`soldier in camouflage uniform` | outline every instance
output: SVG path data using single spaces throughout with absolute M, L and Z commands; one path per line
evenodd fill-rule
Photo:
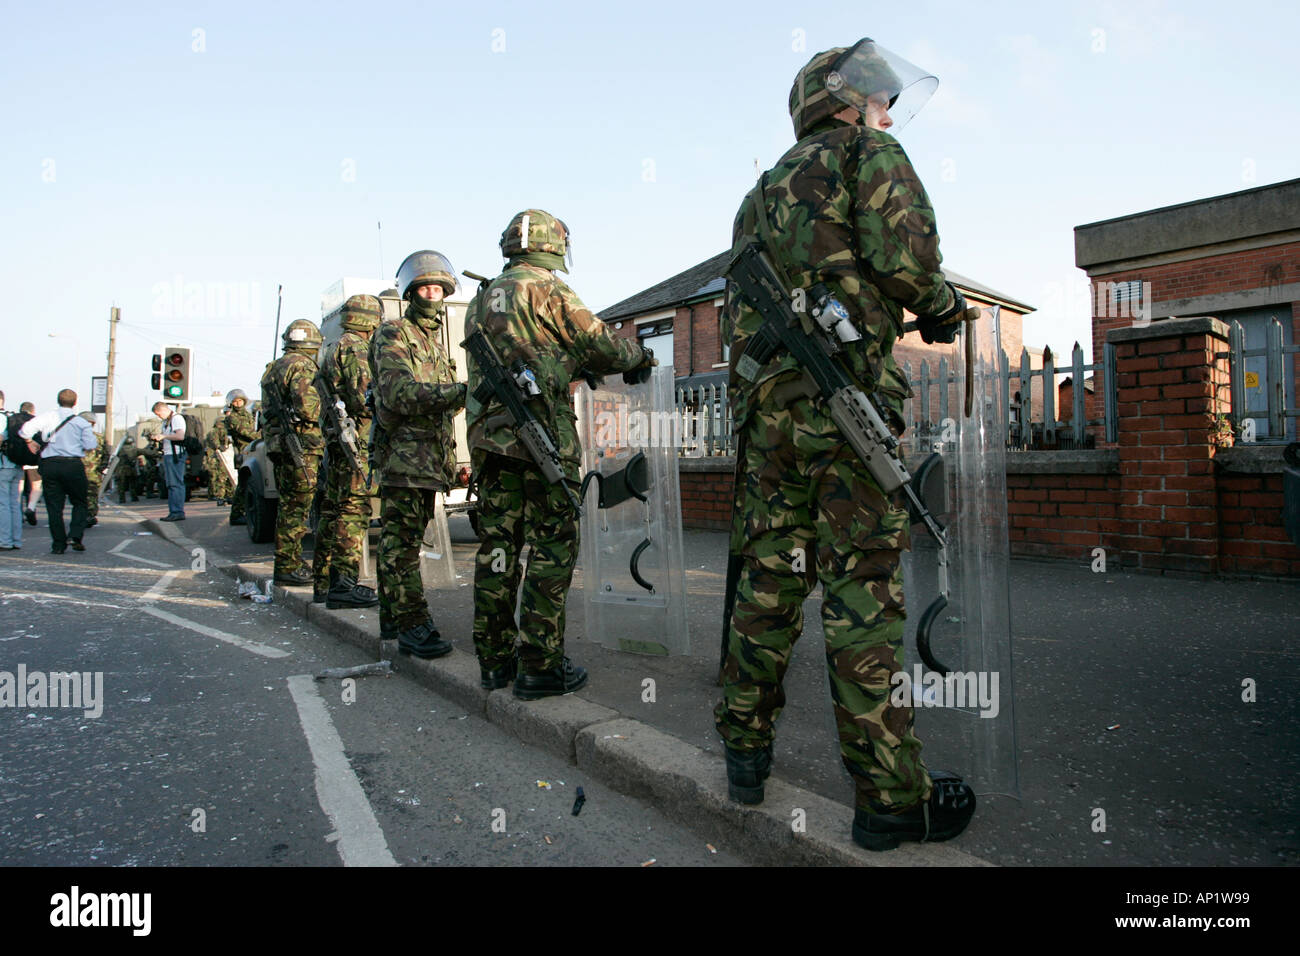
M 247 395 L 240 389 L 234 389 L 225 396 L 228 408 L 224 421 L 226 431 L 234 444 L 236 470 L 239 467 L 244 449 L 259 437 L 254 416 L 248 407 Z M 235 487 L 231 505 L 230 521 L 231 525 L 242 525 L 246 524 L 244 495 Z
M 149 440 L 148 436 L 157 433 L 161 430 L 161 423 L 155 420 L 141 427 L 140 432 L 141 441 L 138 450 L 140 457 L 138 461 L 141 479 L 141 495 L 147 498 L 156 498 L 165 495 L 165 482 L 161 475 L 161 466 L 162 454 L 161 445 L 157 442 Z
M 368 533 L 371 513 L 367 454 L 371 423 L 365 400 L 371 381 L 369 350 L 371 334 L 381 321 L 381 302 L 372 295 L 354 295 L 344 303 L 342 318 L 344 333 L 324 354 L 316 381 L 322 403 L 322 426 L 327 442 L 325 488 L 317 528 L 314 556 L 314 599 L 331 609 L 373 607 L 380 601 L 375 591 L 358 583 L 362 553 Z M 331 433 L 329 408 L 341 401 L 355 428 L 355 453 L 359 470 L 352 464 L 339 434 Z
M 87 480 L 87 528 L 97 525 L 97 516 L 102 477 L 106 466 L 106 456 L 105 437 L 103 433 L 98 433 L 96 448 L 86 452 L 83 458 L 83 464 Z M 80 416 L 94 426 L 96 422 L 96 416 L 90 412 L 83 412 Z
M 477 508 L 481 543 L 476 562 L 474 639 L 484 689 L 500 688 L 515 680 L 514 696 L 528 700 L 573 692 L 586 684 L 587 672 L 564 656 L 565 603 L 579 549 L 579 519 L 563 485 L 549 483 L 520 440 L 500 402 L 481 403 L 472 396 L 483 374 L 471 358 L 467 429 L 479 497 Z M 482 329 L 507 367 L 513 371 L 521 364 L 531 371 L 540 394 L 528 403 L 562 458 L 566 481 L 578 486 L 581 454 L 569 389 L 583 368 L 597 375 L 612 372 L 648 372 L 654 356 L 633 341 L 614 338 L 554 270 L 564 271 L 570 236 L 564 223 L 544 211 L 530 209 L 515 215 L 501 236 L 500 247 L 508 262 L 502 274 L 481 288 L 467 310 L 466 335 Z M 531 546 L 517 627 L 514 615 L 521 577 L 520 557 L 525 542 Z M 520 640 L 516 664 L 515 634 Z
M 370 354 L 375 402 L 375 465 L 379 473 L 382 502 L 382 526 L 377 563 L 381 637 L 398 640 L 400 652 L 424 658 L 442 657 L 454 648 L 441 637 L 430 616 L 420 572 L 419 551 L 427 524 L 435 515 L 436 495 L 452 486 L 455 470 L 454 415 L 465 404 L 465 384 L 456 382 L 456 368 L 439 339 L 446 316 L 444 298 L 458 288 L 454 269 L 443 255 L 426 249 L 408 256 L 397 272 L 398 292 L 409 304 L 401 321 L 380 324 L 371 341 Z
M 128 434 L 123 440 L 117 453 L 117 465 L 114 477 L 119 503 L 126 503 L 126 495 L 130 494 L 132 502 L 139 502 L 139 479 L 137 461 L 140 456 L 132 437 Z
M 269 365 L 261 380 L 263 401 L 268 407 L 265 430 L 279 498 L 276 526 L 274 582 L 293 586 L 308 586 L 314 581 L 311 569 L 302 560 L 302 540 L 309 531 L 308 518 L 315 492 L 323 445 L 319 423 L 320 401 L 313 383 L 317 368 L 316 357 L 322 342 L 320 330 L 308 320 L 297 320 L 290 324 L 283 335 L 284 351 L 281 357 Z M 286 427 L 296 435 L 301 449 L 301 464 L 295 463 L 285 436 Z
M 961 833 L 974 810 L 974 793 L 954 775 L 926 772 L 911 707 L 891 704 L 891 677 L 903 668 L 902 550 L 910 546 L 908 514 L 885 495 L 839 431 L 821 401 L 811 396 L 796 361 L 782 350 L 758 369 L 743 364 L 746 343 L 762 324 L 761 316 L 731 288 L 726 315 L 731 334 L 730 391 L 738 435 L 737 501 L 731 546 L 739 564 L 724 672 L 724 697 L 715 710 L 716 726 L 725 743 L 730 795 L 741 803 L 760 803 L 771 764 L 774 724 L 785 702 L 782 683 L 793 645 L 803 629 L 803 603 L 819 579 L 823 586 L 822 621 L 842 758 L 857 787 L 853 839 L 870 850 L 892 849 L 901 840 L 944 840 Z M 891 354 L 907 308 L 917 315 L 925 341 L 950 341 L 967 310 L 962 297 L 942 276 L 935 219 L 930 202 L 902 147 L 886 130 L 915 111 L 914 96 L 933 91 L 933 77 L 910 89 L 923 73 L 867 39 L 854 46 L 819 53 L 798 73 L 789 99 L 797 142 L 761 179 L 739 208 L 732 233 L 736 246 L 754 236 L 792 287 L 806 290 L 821 281 L 846 308 L 862 339 L 846 348 L 841 366 L 867 395 L 874 394 L 894 430 L 902 430 L 902 403 L 911 390 Z
M 227 504 L 234 496 L 234 487 L 219 453 L 231 443 L 223 419 L 218 419 L 208 431 L 204 441 L 204 468 L 208 475 L 208 500 L 216 500 L 221 504 Z

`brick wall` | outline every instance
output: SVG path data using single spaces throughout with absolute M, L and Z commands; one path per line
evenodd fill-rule
M 1093 361 L 1099 360 L 1108 335 L 1112 330 L 1132 326 L 1133 317 L 1107 315 L 1106 299 L 1097 294 L 1098 283 L 1137 281 L 1151 282 L 1151 301 L 1157 304 L 1201 296 L 1250 291 L 1300 281 L 1300 243 L 1293 242 L 1112 273 L 1093 277 Z M 1278 304 L 1279 320 L 1290 325 L 1294 342 L 1300 343 L 1300 302 Z M 1097 394 L 1087 397 L 1088 418 L 1100 418 L 1102 414 L 1102 372 L 1097 372 Z M 1293 368 L 1300 395 L 1300 361 Z
M 1007 498 L 1011 554 L 1092 563 L 1095 548 L 1103 548 L 1108 566 L 1164 572 L 1300 577 L 1300 547 L 1290 542 L 1282 526 L 1282 445 L 1245 445 L 1224 449 L 1215 444 L 1215 414 L 1222 406 L 1228 363 L 1217 355 L 1226 347 L 1226 326 L 1217 320 L 1203 318 L 1154 323 L 1145 329 L 1121 328 L 1110 333 L 1117 350 L 1119 442 L 1116 448 L 1078 451 L 1009 453 L 1007 457 Z M 734 459 L 683 459 L 681 474 L 685 526 L 725 531 L 730 516 Z

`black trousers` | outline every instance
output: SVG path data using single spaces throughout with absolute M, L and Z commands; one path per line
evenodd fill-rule
M 87 496 L 88 486 L 82 458 L 73 457 L 58 457 L 54 458 L 42 458 L 39 465 L 53 547 L 57 549 L 65 548 L 69 539 L 78 541 L 82 538 L 88 518 Z M 70 528 L 65 532 L 64 513 L 65 500 L 71 500 L 72 507 Z

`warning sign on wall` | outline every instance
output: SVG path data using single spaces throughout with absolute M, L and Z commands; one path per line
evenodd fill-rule
M 1259 377 L 1258 373 L 1252 372 L 1246 372 L 1246 388 L 1259 388 Z

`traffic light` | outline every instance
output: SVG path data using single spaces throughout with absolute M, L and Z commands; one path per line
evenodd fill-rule
M 190 400 L 191 378 L 190 349 L 186 347 L 170 346 L 165 348 L 163 356 L 163 396 L 167 401 L 186 402 Z
M 162 354 L 154 354 L 152 357 L 152 367 L 153 373 L 151 377 L 151 389 L 156 391 L 161 390 L 161 382 Z

